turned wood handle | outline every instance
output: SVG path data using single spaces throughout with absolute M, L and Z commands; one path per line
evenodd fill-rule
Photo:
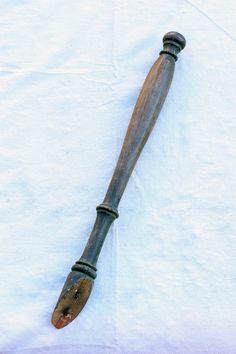
M 130 176 L 141 152 L 153 128 L 166 97 L 173 77 L 177 55 L 185 46 L 186 42 L 184 37 L 180 34 L 176 32 L 168 32 L 163 38 L 163 49 L 160 53 L 159 57 L 152 67 L 145 80 L 134 109 L 124 141 L 116 167 L 105 197 L 103 203 L 97 207 L 97 215 L 96 220 L 87 244 L 81 257 L 72 268 L 72 272 L 69 275 L 55 309 L 52 319 L 53 324 L 58 328 L 64 327 L 76 317 L 83 307 L 87 300 L 92 288 L 93 280 L 96 276 L 96 264 L 105 238 L 112 223 L 118 216 L 118 206 Z M 75 289 L 79 296 L 73 298 L 72 294 Z
M 164 47 L 160 54 L 160 56 L 153 65 L 146 78 L 136 103 L 134 109 L 129 125 L 124 141 L 117 165 L 107 192 L 103 205 L 114 209 L 115 213 L 130 176 L 140 154 L 153 128 L 168 92 L 174 73 L 175 62 L 179 51 L 185 47 L 185 40 L 182 35 L 173 32 L 169 32 L 164 36 L 163 41 Z
M 115 218 L 119 217 L 117 208 L 133 169 L 142 150 L 152 130 L 167 95 L 173 76 L 177 55 L 185 45 L 185 39 L 181 34 L 174 32 L 168 32 L 163 39 L 163 49 L 160 53 L 159 57 L 150 70 L 146 78 L 136 103 L 123 144 L 119 158 L 105 198 L 102 204 L 97 207 L 98 215 L 95 225 L 95 232 L 91 234 L 91 237 L 80 260 L 86 262 L 95 266 L 104 240 L 103 235 L 99 232 L 105 226 L 109 229 L 110 226 L 109 221 L 113 222 L 113 218 L 106 218 L 107 223 L 99 213 L 108 213 Z

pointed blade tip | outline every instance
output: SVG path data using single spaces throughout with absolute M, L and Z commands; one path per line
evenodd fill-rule
M 87 301 L 90 295 L 93 285 L 93 279 L 81 273 L 73 274 L 72 278 L 70 273 L 63 288 L 63 289 L 52 315 L 51 322 L 56 329 L 60 329 L 66 326 L 72 322 L 76 318 L 83 308 Z

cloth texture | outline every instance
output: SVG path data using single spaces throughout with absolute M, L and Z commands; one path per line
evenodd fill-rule
M 1 232 L 0 285 L 0 353 L 5 354 L 201 354 L 236 354 L 236 285 L 235 280 L 236 258 L 235 236 L 236 232 L 236 187 L 235 183 L 236 121 L 235 95 L 236 89 L 236 42 L 235 1 L 201 0 L 146 1 L 142 0 L 100 1 L 30 0 L 2 0 L 0 4 L 0 98 L 1 102 L 0 149 L 0 226 Z M 120 218 L 114 222 L 105 242 L 98 264 L 98 274 L 90 299 L 77 319 L 62 330 L 56 330 L 50 323 L 51 315 L 70 268 L 80 256 L 86 243 L 96 215 L 95 207 L 102 201 L 115 166 L 132 111 L 146 75 L 162 49 L 162 36 L 173 29 L 186 36 L 187 46 L 179 56 L 172 85 L 158 120 L 133 172 L 119 207 Z

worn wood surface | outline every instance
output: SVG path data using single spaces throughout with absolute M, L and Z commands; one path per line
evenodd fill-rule
M 176 32 L 168 32 L 163 38 L 163 49 L 160 53 L 159 57 L 152 67 L 144 83 L 135 106 L 124 141 L 116 167 L 103 202 L 97 208 L 97 215 L 95 223 L 88 241 L 80 260 L 75 263 L 67 279 L 60 296 L 52 317 L 52 322 L 56 328 L 61 328 L 68 324 L 79 314 L 86 302 L 92 289 L 94 279 L 96 278 L 96 264 L 106 236 L 112 223 L 118 216 L 118 206 L 126 186 L 140 154 L 153 128 L 166 97 L 173 77 L 177 55 L 185 46 L 185 40 L 183 36 Z

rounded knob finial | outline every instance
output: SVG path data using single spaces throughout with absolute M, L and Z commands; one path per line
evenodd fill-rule
M 182 50 L 184 49 L 186 45 L 186 41 L 185 37 L 181 34 L 177 32 L 173 31 L 169 31 L 171 32 L 166 33 L 163 38 L 163 44 L 169 44 L 165 42 L 173 42 L 173 45 L 176 45 L 180 46 L 180 50 Z
M 175 60 L 177 60 L 177 54 L 182 50 L 183 50 L 186 45 L 186 41 L 183 35 L 179 33 L 174 31 L 169 31 L 171 32 L 166 33 L 163 38 L 163 49 L 161 52 L 161 54 L 169 54 L 174 57 Z

